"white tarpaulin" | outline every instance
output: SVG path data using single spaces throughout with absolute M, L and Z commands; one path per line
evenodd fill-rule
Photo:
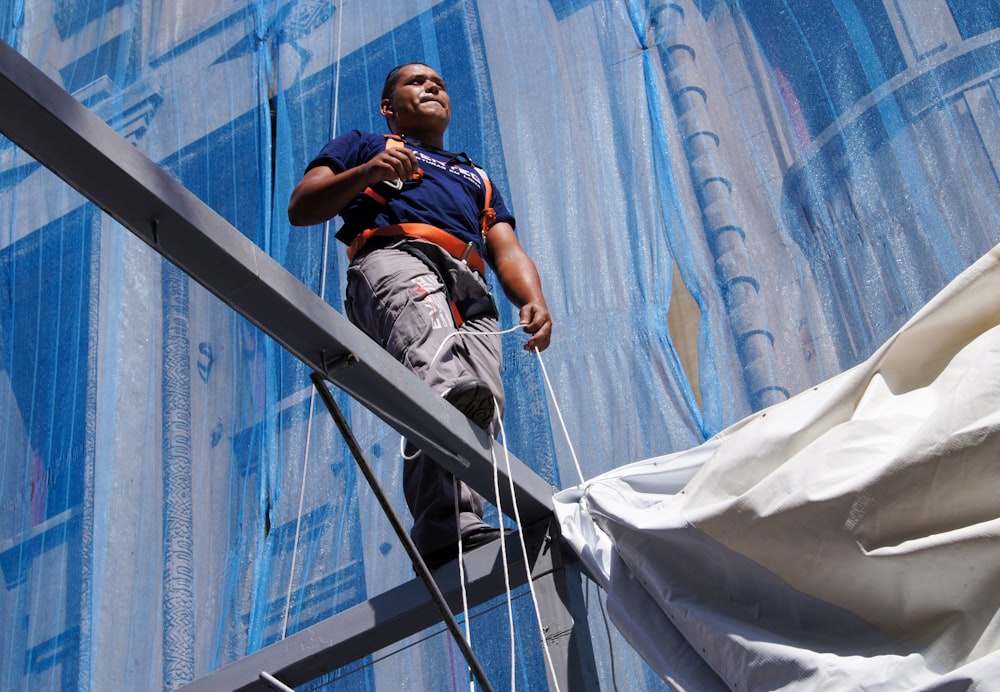
M 1000 283 L 1000 245 L 959 276 L 864 363 L 794 398 L 746 418 L 695 449 L 629 465 L 557 494 L 557 511 L 564 534 L 607 593 L 613 620 L 628 640 L 664 678 L 682 689 L 866 689 L 1000 689 Z

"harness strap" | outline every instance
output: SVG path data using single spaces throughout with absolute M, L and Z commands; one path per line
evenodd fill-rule
M 471 242 L 466 243 L 446 231 L 427 223 L 400 223 L 364 230 L 350 240 L 347 250 L 347 257 L 352 261 L 370 239 L 379 237 L 416 239 L 431 242 L 478 272 L 481 276 L 485 276 L 485 262 Z M 493 297 L 487 293 L 483 296 L 461 301 L 449 300 L 455 326 L 460 327 L 466 319 L 485 314 L 499 316 Z M 465 161 L 481 178 L 484 188 L 484 200 L 482 209 L 478 216 L 482 240 L 484 248 L 488 231 L 495 222 L 496 214 L 491 205 L 493 189 L 488 173 L 465 157 Z M 403 190 L 403 180 L 379 182 L 377 190 L 371 185 L 362 193 L 382 206 L 388 207 L 389 199 Z M 404 248 L 421 259 L 438 274 L 443 284 L 447 284 L 434 264 L 414 245 L 409 245 Z M 405 140 L 399 135 L 385 135 L 386 150 L 405 147 Z M 415 178 L 420 179 L 424 173 L 419 168 Z
M 485 170 L 477 166 L 473 165 L 474 170 L 478 173 L 484 184 L 484 201 L 483 208 L 479 215 L 479 219 L 482 238 L 485 246 L 485 241 L 490 228 L 495 223 L 496 217 L 496 213 L 491 205 L 492 201 L 492 185 L 490 179 Z
M 405 143 L 402 136 L 394 134 L 384 135 L 385 139 L 386 149 L 405 148 Z
M 455 236 L 441 229 L 427 224 L 417 223 L 401 223 L 366 230 L 356 236 L 347 249 L 347 257 L 352 260 L 361 249 L 372 237 L 399 237 L 429 241 L 439 246 L 457 259 L 465 261 L 469 266 L 485 276 L 485 264 L 483 259 L 470 243 L 465 243 Z
M 390 134 L 392 135 L 384 135 L 385 139 L 385 150 L 405 148 L 405 143 L 402 137 L 398 135 Z M 385 207 L 388 203 L 387 198 L 373 187 L 368 186 L 363 193 L 381 205 Z M 398 179 L 391 181 L 383 181 L 379 186 L 384 186 L 394 193 L 401 191 L 403 186 L 403 181 Z M 422 177 L 423 171 L 418 169 L 416 176 L 418 178 Z
M 489 230 L 496 220 L 496 213 L 492 206 L 492 198 L 493 190 L 491 180 L 484 169 L 472 163 L 466 159 L 482 180 L 484 187 L 484 200 L 482 209 L 478 216 L 481 234 L 484 244 Z M 405 141 L 402 136 L 394 134 L 385 134 L 385 150 L 400 148 L 405 148 Z M 388 198 L 370 185 L 362 192 L 367 196 L 382 206 L 388 206 Z M 390 194 L 398 194 L 402 189 L 404 181 L 398 180 L 384 181 L 379 186 L 385 186 Z M 415 177 L 418 179 L 423 176 L 423 171 L 419 168 Z

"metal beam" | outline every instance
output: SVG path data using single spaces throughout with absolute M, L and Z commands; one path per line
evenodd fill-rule
M 565 555 L 566 545 L 560 541 L 551 541 L 552 563 L 561 566 L 533 579 L 534 591 L 546 642 L 546 653 L 552 664 L 546 667 L 549 690 L 564 690 L 576 692 L 599 692 L 601 688 L 597 673 L 594 651 L 587 618 L 588 610 L 582 587 L 584 577 L 580 569 L 580 562 L 571 554 Z
M 313 369 L 327 374 L 330 380 L 435 458 L 440 464 L 483 495 L 490 498 L 494 491 L 490 447 L 503 459 L 499 446 L 410 372 L 230 224 L 3 41 L 0 45 L 0 131 L 183 271 Z M 551 514 L 552 487 L 513 456 L 510 471 L 523 520 L 530 524 Z M 500 470 L 501 506 L 512 507 L 505 468 Z
M 265 671 L 291 687 L 301 685 L 440 623 L 440 615 L 421 580 L 413 580 L 288 637 L 181 688 L 179 692 L 217 692 L 221 690 L 238 690 L 242 692 L 265 692 L 272 689 L 259 673 Z M 466 588 L 470 608 L 506 593 L 499 540 L 465 555 L 463 562 L 467 580 Z M 532 580 L 544 579 L 560 567 L 552 561 L 551 542 L 546 521 L 529 528 L 524 533 Z M 461 594 L 457 562 L 452 562 L 435 572 L 436 580 L 450 607 L 456 614 L 462 611 Z M 521 552 L 519 535 L 513 534 L 505 537 L 512 588 L 527 583 L 527 572 Z M 587 689 L 563 685 L 559 689 Z M 592 652 L 588 652 L 592 666 Z

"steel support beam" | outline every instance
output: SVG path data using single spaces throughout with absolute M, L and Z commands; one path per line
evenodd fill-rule
M 259 674 L 264 670 L 288 686 L 296 687 L 440 623 L 440 617 L 423 583 L 418 580 L 412 580 L 239 660 L 182 688 L 179 692 L 216 692 L 220 690 L 238 690 L 242 692 L 263 692 L 270 689 Z M 470 609 L 505 593 L 499 540 L 466 555 L 464 560 Z M 524 532 L 533 580 L 545 577 L 553 572 L 547 521 Z M 436 570 L 436 580 L 451 609 L 457 614 L 463 612 L 457 562 Z M 526 583 L 527 575 L 517 535 L 508 535 L 506 542 L 512 588 Z
M 588 611 L 582 587 L 584 577 L 580 569 L 580 562 L 572 555 L 567 556 L 562 542 L 556 540 L 551 543 L 551 558 L 553 565 L 562 565 L 532 579 L 548 655 L 551 659 L 551 666 L 546 668 L 550 690 L 581 692 L 600 692 L 600 686 L 587 615 Z
M 178 692 L 218 692 L 225 689 L 243 692 L 266 692 L 273 689 L 260 672 L 265 672 L 290 687 L 299 686 L 440 623 L 440 617 L 423 583 L 414 579 L 224 667 L 181 688 Z M 537 596 L 551 666 L 546 668 L 550 689 L 596 692 L 600 689 L 581 590 L 581 574 L 574 564 L 563 564 L 558 541 L 553 540 L 552 525 L 546 520 L 523 531 L 528 563 L 522 557 L 519 534 L 505 537 L 511 588 L 525 584 L 529 570 Z M 499 541 L 480 548 L 465 556 L 466 591 L 470 609 L 506 593 Z M 462 606 L 458 567 L 456 561 L 434 573 L 453 613 L 460 614 Z M 585 618 L 581 626 L 576 619 Z

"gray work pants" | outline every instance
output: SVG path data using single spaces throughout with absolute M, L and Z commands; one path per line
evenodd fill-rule
M 472 377 L 486 381 L 495 395 L 498 413 L 502 413 L 504 399 L 502 381 L 500 336 L 493 334 L 475 336 L 471 334 L 498 331 L 498 323 L 493 315 L 468 316 L 460 327 L 456 327 L 450 301 L 489 295 L 484 280 L 464 263 L 451 257 L 437 246 L 419 241 L 396 241 L 386 246 L 363 250 L 348 267 L 345 312 L 350 320 L 441 395 L 459 380 Z M 456 520 L 453 476 L 428 456 L 408 445 L 403 473 L 404 494 L 414 522 L 410 535 L 422 555 L 456 542 L 460 531 L 463 537 L 488 526 L 483 520 L 483 498 L 459 481 L 458 515 Z M 411 243 L 437 266 L 437 273 L 424 261 L 402 248 Z M 452 292 L 462 294 L 450 296 L 441 278 L 447 280 Z

